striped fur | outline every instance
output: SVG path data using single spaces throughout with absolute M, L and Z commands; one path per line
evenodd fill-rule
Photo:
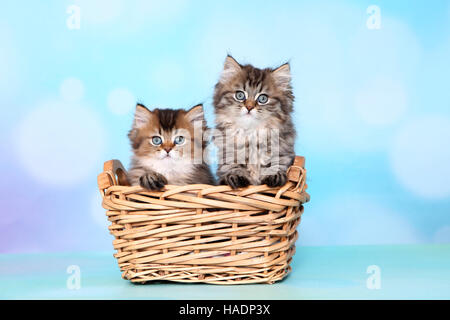
M 151 190 L 159 190 L 166 184 L 182 185 L 189 184 L 215 184 L 214 178 L 208 166 L 203 159 L 202 151 L 206 145 L 202 136 L 198 137 L 194 127 L 198 125 L 200 134 L 206 131 L 206 123 L 204 119 L 202 105 L 198 105 L 189 110 L 156 109 L 152 111 L 148 110 L 144 105 L 137 104 L 133 126 L 128 135 L 133 149 L 133 154 L 131 162 L 131 167 L 128 173 L 128 177 L 132 185 L 138 185 Z M 161 137 L 164 142 L 160 145 L 153 145 L 150 140 L 155 136 Z M 181 135 L 185 138 L 185 143 L 181 145 L 174 144 L 174 138 Z
M 214 100 L 216 127 L 220 134 L 216 135 L 215 140 L 219 152 L 219 164 L 217 174 L 221 184 L 229 184 L 234 188 L 248 185 L 267 184 L 271 186 L 280 186 L 286 182 L 286 170 L 292 163 L 295 155 L 294 151 L 295 131 L 291 117 L 294 99 L 291 85 L 290 70 L 289 64 L 285 64 L 275 69 L 259 69 L 249 65 L 241 65 L 230 56 L 227 56 L 220 81 L 215 85 Z M 262 92 L 269 97 L 267 104 L 263 105 L 258 104 L 257 99 Z M 237 101 L 235 95 L 238 90 L 246 93 L 245 101 Z

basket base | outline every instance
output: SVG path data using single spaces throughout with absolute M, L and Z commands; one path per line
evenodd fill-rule
M 134 283 L 145 283 L 155 281 L 168 281 L 188 283 L 204 283 L 226 285 L 264 283 L 272 284 L 285 278 L 291 270 L 289 263 L 281 265 L 276 265 L 266 268 L 226 267 L 198 266 L 186 265 L 169 265 L 153 264 L 134 266 L 130 265 L 124 269 L 121 277 Z

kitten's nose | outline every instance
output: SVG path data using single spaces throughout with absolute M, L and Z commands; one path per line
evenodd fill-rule
M 165 147 L 164 150 L 165 150 L 167 154 L 173 149 L 169 147 Z
M 248 112 L 249 112 L 256 107 L 256 101 L 248 99 L 247 99 L 245 103 L 245 107 L 247 108 Z

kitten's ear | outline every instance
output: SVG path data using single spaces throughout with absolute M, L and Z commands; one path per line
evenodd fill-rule
M 149 121 L 152 115 L 152 112 L 143 105 L 141 104 L 137 104 L 133 123 L 133 129 L 137 129 L 141 128 L 146 125 Z
M 193 123 L 193 122 L 200 121 L 204 121 L 204 117 L 203 106 L 202 104 L 198 104 L 187 111 L 186 116 L 189 121 Z
M 288 88 L 291 82 L 291 76 L 290 67 L 289 63 L 286 63 L 272 71 L 272 75 L 276 82 L 278 86 L 282 87 L 283 88 Z
M 241 66 L 232 56 L 228 55 L 225 60 L 224 67 L 219 81 L 222 83 L 226 82 L 236 75 L 237 73 L 241 71 Z

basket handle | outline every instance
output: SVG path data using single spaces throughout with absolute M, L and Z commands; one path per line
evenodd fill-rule
M 97 180 L 100 191 L 102 191 L 114 185 L 131 186 L 127 178 L 127 171 L 119 160 L 109 160 L 104 163 L 103 172 L 99 174 Z
M 296 183 L 299 182 L 302 177 L 305 165 L 305 158 L 301 156 L 296 156 L 293 163 L 288 169 L 287 174 L 288 180 Z

